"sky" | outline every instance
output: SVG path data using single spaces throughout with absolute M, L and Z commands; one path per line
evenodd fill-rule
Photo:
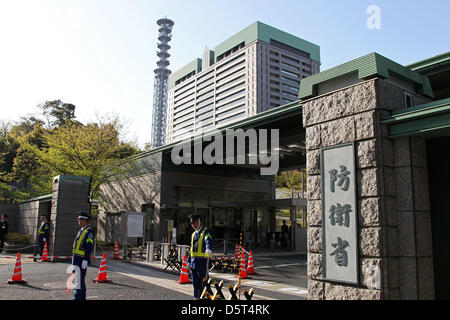
M 74 104 L 76 118 L 83 123 L 96 121 L 97 117 L 113 113 L 120 117 L 127 127 L 125 138 L 143 148 L 150 139 L 153 99 L 154 71 L 158 59 L 156 55 L 158 31 L 157 20 L 165 16 L 174 21 L 171 55 L 169 69 L 175 71 L 202 55 L 206 46 L 211 49 L 256 21 L 262 22 L 314 43 L 320 46 L 322 71 L 372 52 L 376 52 L 404 65 L 450 51 L 450 20 L 442 18 L 442 14 L 450 12 L 450 0 L 388 0 L 314 0 L 230 0 L 224 1 L 204 0 L 0 0 L 0 120 L 18 121 L 20 117 L 39 113 L 37 105 L 46 101 L 59 99 L 64 102 Z

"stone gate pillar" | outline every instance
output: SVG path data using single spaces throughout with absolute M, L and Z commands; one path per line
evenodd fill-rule
M 52 194 L 50 238 L 50 245 L 49 256 L 68 256 L 72 255 L 73 242 L 77 233 L 80 228 L 77 222 L 77 212 L 81 210 L 89 212 L 90 207 L 89 203 L 90 179 L 86 177 L 59 175 L 54 178 L 53 183 Z
M 379 122 L 393 110 L 404 108 L 404 89 L 380 78 L 373 78 L 305 100 L 303 104 L 303 125 L 306 129 L 308 221 L 308 285 L 309 299 L 421 299 L 433 298 L 433 281 L 429 209 L 427 200 L 428 190 L 424 141 L 416 138 L 390 139 L 388 129 Z M 356 208 L 358 253 L 357 265 L 359 280 L 353 284 L 324 279 L 323 242 L 324 219 L 328 219 L 330 215 L 322 210 L 322 195 L 320 158 L 321 148 L 339 145 L 346 143 L 354 143 L 355 149 Z M 427 100 L 418 95 L 413 94 L 415 104 L 423 103 Z

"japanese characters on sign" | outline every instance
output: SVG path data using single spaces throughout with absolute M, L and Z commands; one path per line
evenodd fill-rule
M 358 256 L 356 182 L 355 148 L 353 143 L 345 144 L 321 149 L 322 204 L 323 216 L 323 248 L 322 252 L 323 258 L 323 273 L 324 279 L 340 282 L 358 284 Z

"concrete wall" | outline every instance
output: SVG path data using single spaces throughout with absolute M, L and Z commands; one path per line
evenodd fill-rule
M 24 234 L 29 234 L 33 235 L 32 240 L 36 241 L 36 236 L 37 232 L 39 217 L 39 201 L 30 201 L 32 202 L 27 202 L 19 204 L 18 225 L 18 232 Z
M 89 212 L 89 198 L 90 184 L 84 179 L 80 177 L 60 176 L 54 178 L 52 192 L 52 203 L 50 225 L 50 245 L 49 256 L 67 256 L 72 255 L 73 242 L 80 228 L 77 222 L 77 212 L 81 210 Z
M 303 104 L 303 124 L 306 129 L 308 187 L 308 289 L 310 299 L 418 299 L 433 298 L 433 280 L 432 273 L 431 244 L 429 237 L 425 233 L 431 234 L 427 181 L 424 142 L 417 139 L 389 140 L 386 126 L 381 126 L 380 119 L 387 116 L 391 110 L 404 109 L 403 89 L 380 79 L 373 79 L 311 99 Z M 320 148 L 341 144 L 348 142 L 356 142 L 357 181 L 359 233 L 359 266 L 360 282 L 357 286 L 325 281 L 322 276 L 322 217 L 320 161 Z M 413 103 L 418 104 L 426 102 L 424 98 L 414 94 Z M 420 221 L 421 231 L 413 228 Z M 379 283 L 372 281 L 379 274 Z

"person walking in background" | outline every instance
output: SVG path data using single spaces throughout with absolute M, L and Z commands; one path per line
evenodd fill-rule
M 287 247 L 289 235 L 289 230 L 285 220 L 283 220 L 283 225 L 281 227 L 281 239 L 282 247 L 285 248 Z
M 41 224 L 38 230 L 38 238 L 39 254 L 42 258 L 45 243 L 47 243 L 47 250 L 49 250 L 49 242 L 48 244 L 49 236 L 49 230 L 50 232 L 49 221 L 48 223 L 47 218 L 44 214 L 42 217 L 41 215 Z
M 87 271 L 88 264 L 90 264 L 90 257 L 93 246 L 94 240 L 94 233 L 92 229 L 88 224 L 88 220 L 90 219 L 90 215 L 83 211 L 78 211 L 78 223 L 81 228 L 76 237 L 73 244 L 73 248 L 72 265 L 79 266 L 80 276 L 80 289 L 75 290 L 74 300 L 86 300 L 86 291 L 85 278 Z
M 0 253 L 2 253 L 6 237 L 8 232 L 9 226 L 7 219 L 8 218 L 6 214 L 3 214 L 0 219 Z
M 202 225 L 202 221 L 200 216 L 193 214 L 189 215 L 189 221 L 194 230 L 191 237 L 191 245 L 189 257 L 191 273 L 194 290 L 194 299 L 199 299 L 203 291 L 204 287 L 203 279 L 208 279 L 209 258 L 212 257 L 212 238 L 209 230 Z

